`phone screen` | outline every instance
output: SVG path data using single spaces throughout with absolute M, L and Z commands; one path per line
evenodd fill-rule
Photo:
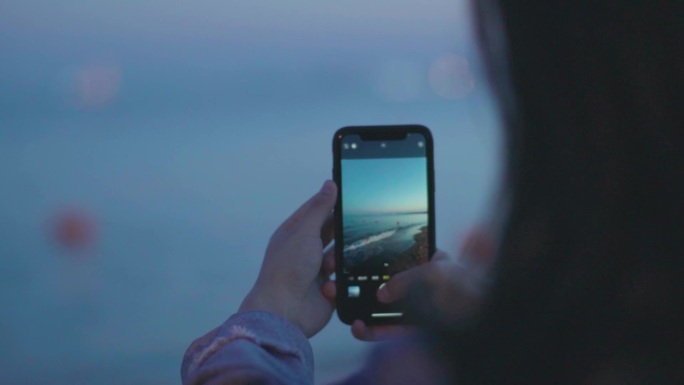
M 377 289 L 395 274 L 428 261 L 434 240 L 431 217 L 431 200 L 430 166 L 428 152 L 432 144 L 426 134 L 419 132 L 407 132 L 397 136 L 374 136 L 370 139 L 362 134 L 350 133 L 339 138 L 339 169 L 341 232 L 341 262 L 341 272 L 338 268 L 338 289 L 344 297 L 342 307 L 338 306 L 338 311 L 346 311 L 348 316 L 373 321 L 382 319 L 401 318 L 403 314 L 399 307 L 380 304 L 376 298 Z

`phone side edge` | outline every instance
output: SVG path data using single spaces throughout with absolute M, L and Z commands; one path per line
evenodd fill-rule
M 332 143 L 333 149 L 333 179 L 338 189 L 337 199 L 334 210 L 334 217 L 335 229 L 334 233 L 335 243 L 334 247 L 335 249 L 336 303 L 336 310 L 338 317 L 343 324 L 352 325 L 354 316 L 346 311 L 346 299 L 343 295 L 343 290 L 341 290 L 341 278 L 343 275 L 343 258 L 342 209 L 341 153 L 340 150 L 340 139 L 353 127 L 342 127 L 335 132 Z

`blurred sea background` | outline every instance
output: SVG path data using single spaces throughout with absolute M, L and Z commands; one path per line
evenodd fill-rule
M 231 316 L 254 281 L 268 240 L 275 227 L 331 177 L 333 131 L 347 125 L 418 123 L 430 127 L 435 139 L 437 246 L 454 254 L 467 231 L 486 215 L 500 177 L 500 125 L 483 77 L 468 5 L 464 0 L 353 0 L 342 2 L 261 0 L 133 1 L 96 2 L 83 0 L 43 1 L 0 0 L 0 384 L 178 384 L 181 357 L 191 341 Z M 372 344 L 356 341 L 335 316 L 329 326 L 311 340 L 316 358 L 316 383 L 327 383 L 359 367 Z

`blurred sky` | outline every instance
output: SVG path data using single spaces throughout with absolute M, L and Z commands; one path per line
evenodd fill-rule
M 416 123 L 430 127 L 435 138 L 437 246 L 453 253 L 470 227 L 486 215 L 499 178 L 501 133 L 476 53 L 466 5 L 462 0 L 383 1 L 192 1 L 0 1 L 0 306 L 5 309 L 0 316 L 0 384 L 178 384 L 181 355 L 191 340 L 220 323 L 235 310 L 253 282 L 271 231 L 331 175 L 331 141 L 336 128 L 349 125 Z M 361 364 L 369 345 L 353 340 L 347 328 L 335 320 L 313 340 L 318 384 L 340 376 Z
M 425 157 L 417 157 L 415 158 L 360 159 L 348 159 L 342 160 L 341 170 L 344 211 L 344 215 L 390 214 L 395 214 L 421 212 L 427 212 L 427 170 Z
M 68 101 L 58 97 L 70 92 L 68 83 L 75 73 L 93 66 L 111 70 L 121 77 L 120 97 L 110 112 L 131 111 L 153 113 L 171 108 L 180 111 L 214 108 L 222 103 L 252 103 L 265 97 L 277 101 L 300 102 L 313 94 L 324 100 L 340 99 L 350 95 L 361 96 L 371 76 L 376 93 L 392 98 L 424 97 L 423 90 L 402 90 L 392 77 L 416 77 L 422 63 L 448 52 L 445 48 L 468 54 L 470 39 L 462 4 L 458 1 L 435 0 L 422 5 L 416 1 L 355 1 L 336 3 L 309 1 L 282 2 L 273 0 L 261 2 L 239 1 L 198 1 L 192 2 L 146 1 L 93 2 L 89 1 L 41 2 L 4 2 L 0 7 L 0 39 L 3 55 L 0 65 L 2 113 L 9 115 L 59 109 Z

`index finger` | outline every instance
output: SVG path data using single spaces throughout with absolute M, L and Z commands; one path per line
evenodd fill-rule
M 292 230 L 300 224 L 303 219 L 313 220 L 311 226 L 322 228 L 323 225 L 335 203 L 337 192 L 337 188 L 334 182 L 330 180 L 326 180 L 323 185 L 320 191 L 315 194 L 304 203 L 279 226 L 275 233 Z M 320 223 L 315 219 L 320 216 Z M 308 218 L 312 216 L 314 218 Z
M 386 303 L 393 302 L 405 298 L 412 287 L 419 282 L 427 283 L 426 280 L 429 279 L 434 280 L 441 279 L 441 273 L 438 264 L 451 258 L 448 254 L 442 251 L 437 251 L 434 255 L 430 262 L 408 269 L 396 274 L 387 282 L 379 288 L 377 295 L 378 301 Z
M 368 326 L 362 320 L 355 320 L 351 328 L 352 335 L 359 340 L 371 342 L 374 341 L 380 341 L 398 337 L 404 335 L 408 334 L 412 331 L 411 327 L 403 325 Z
M 430 263 L 415 267 L 409 269 L 394 275 L 384 284 L 380 286 L 377 292 L 377 299 L 383 303 L 390 303 L 405 298 L 410 288 L 417 282 L 419 282 L 425 277 L 429 264 Z

